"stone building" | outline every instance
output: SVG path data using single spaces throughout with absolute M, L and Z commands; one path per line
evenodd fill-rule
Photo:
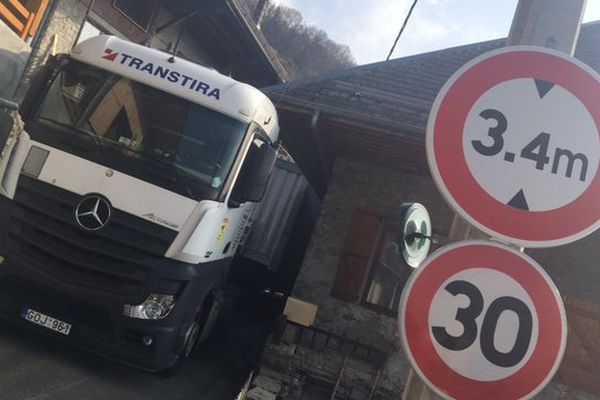
M 88 37 L 103 33 L 115 35 L 139 43 L 171 52 L 195 62 L 211 66 L 220 72 L 258 87 L 281 82 L 288 76 L 276 55 L 254 22 L 252 12 L 243 0 L 183 1 L 150 0 L 142 2 L 134 0 L 38 0 L 32 1 L 0 0 L 0 33 L 3 39 L 0 44 L 0 67 L 9 72 L 0 79 L 0 96 L 22 99 L 31 77 L 52 54 L 69 52 L 76 43 Z M 22 74 L 22 79 L 14 79 Z
M 479 43 L 352 68 L 321 76 L 270 87 L 265 89 L 279 110 L 283 141 L 311 184 L 323 196 L 323 206 L 291 296 L 317 306 L 315 321 L 309 328 L 289 322 L 269 345 L 264 357 L 262 375 L 277 382 L 280 398 L 327 399 L 334 398 L 371 399 L 400 398 L 410 366 L 399 348 L 396 321 L 399 296 L 411 270 L 392 249 L 402 203 L 417 201 L 424 204 L 431 214 L 434 232 L 446 236 L 461 225 L 458 220 L 453 227 L 454 216 L 434 187 L 426 161 L 424 140 L 426 123 L 431 105 L 438 91 L 451 74 L 468 61 L 485 52 L 504 46 L 504 39 Z M 542 399 L 600 399 L 599 366 L 600 347 L 596 339 L 600 333 L 600 270 L 597 265 L 599 232 L 584 239 L 558 248 L 528 251 L 548 272 L 564 297 L 569 321 L 569 339 L 565 358 L 552 383 L 538 396 Z M 575 56 L 600 72 L 600 23 L 589 23 L 582 28 Z

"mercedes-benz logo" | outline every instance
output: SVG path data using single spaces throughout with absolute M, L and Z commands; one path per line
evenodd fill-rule
M 109 222 L 111 214 L 111 206 L 108 200 L 98 195 L 88 195 L 81 200 L 75 209 L 75 219 L 79 226 L 85 230 L 94 231 L 101 229 Z

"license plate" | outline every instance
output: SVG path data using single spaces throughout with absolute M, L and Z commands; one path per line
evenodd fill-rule
M 36 324 L 65 335 L 69 335 L 72 325 L 34 310 L 32 309 L 23 309 L 21 316 L 26 320 L 32 323 Z

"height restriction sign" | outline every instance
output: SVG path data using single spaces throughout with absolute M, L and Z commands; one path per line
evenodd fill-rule
M 565 311 L 558 291 L 544 270 L 534 261 L 524 254 L 502 245 L 483 241 L 467 241 L 443 247 L 431 256 L 413 273 L 404 290 L 400 305 L 399 325 L 404 349 L 416 372 L 436 392 L 447 399 L 474 400 L 506 400 L 529 399 L 541 390 L 550 380 L 558 368 L 565 349 L 567 330 Z
M 586 65 L 560 52 L 531 46 L 513 46 L 487 53 L 469 62 L 453 75 L 442 88 L 432 107 L 427 127 L 426 142 L 428 161 L 436 184 L 451 206 L 469 222 L 494 237 L 526 247 L 545 247 L 569 243 L 585 236 L 600 226 L 600 130 L 600 77 Z

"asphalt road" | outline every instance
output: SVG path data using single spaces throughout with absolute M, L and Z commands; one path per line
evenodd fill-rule
M 225 338 L 207 343 L 198 349 L 190 361 L 181 368 L 174 377 L 166 378 L 118 364 L 88 353 L 83 350 L 61 344 L 49 338 L 0 319 L 0 400 L 108 400 L 152 400 L 156 399 L 183 400 L 233 400 L 251 368 L 255 366 L 260 355 L 266 334 L 265 324 L 257 322 L 249 313 L 239 313 L 233 328 Z

